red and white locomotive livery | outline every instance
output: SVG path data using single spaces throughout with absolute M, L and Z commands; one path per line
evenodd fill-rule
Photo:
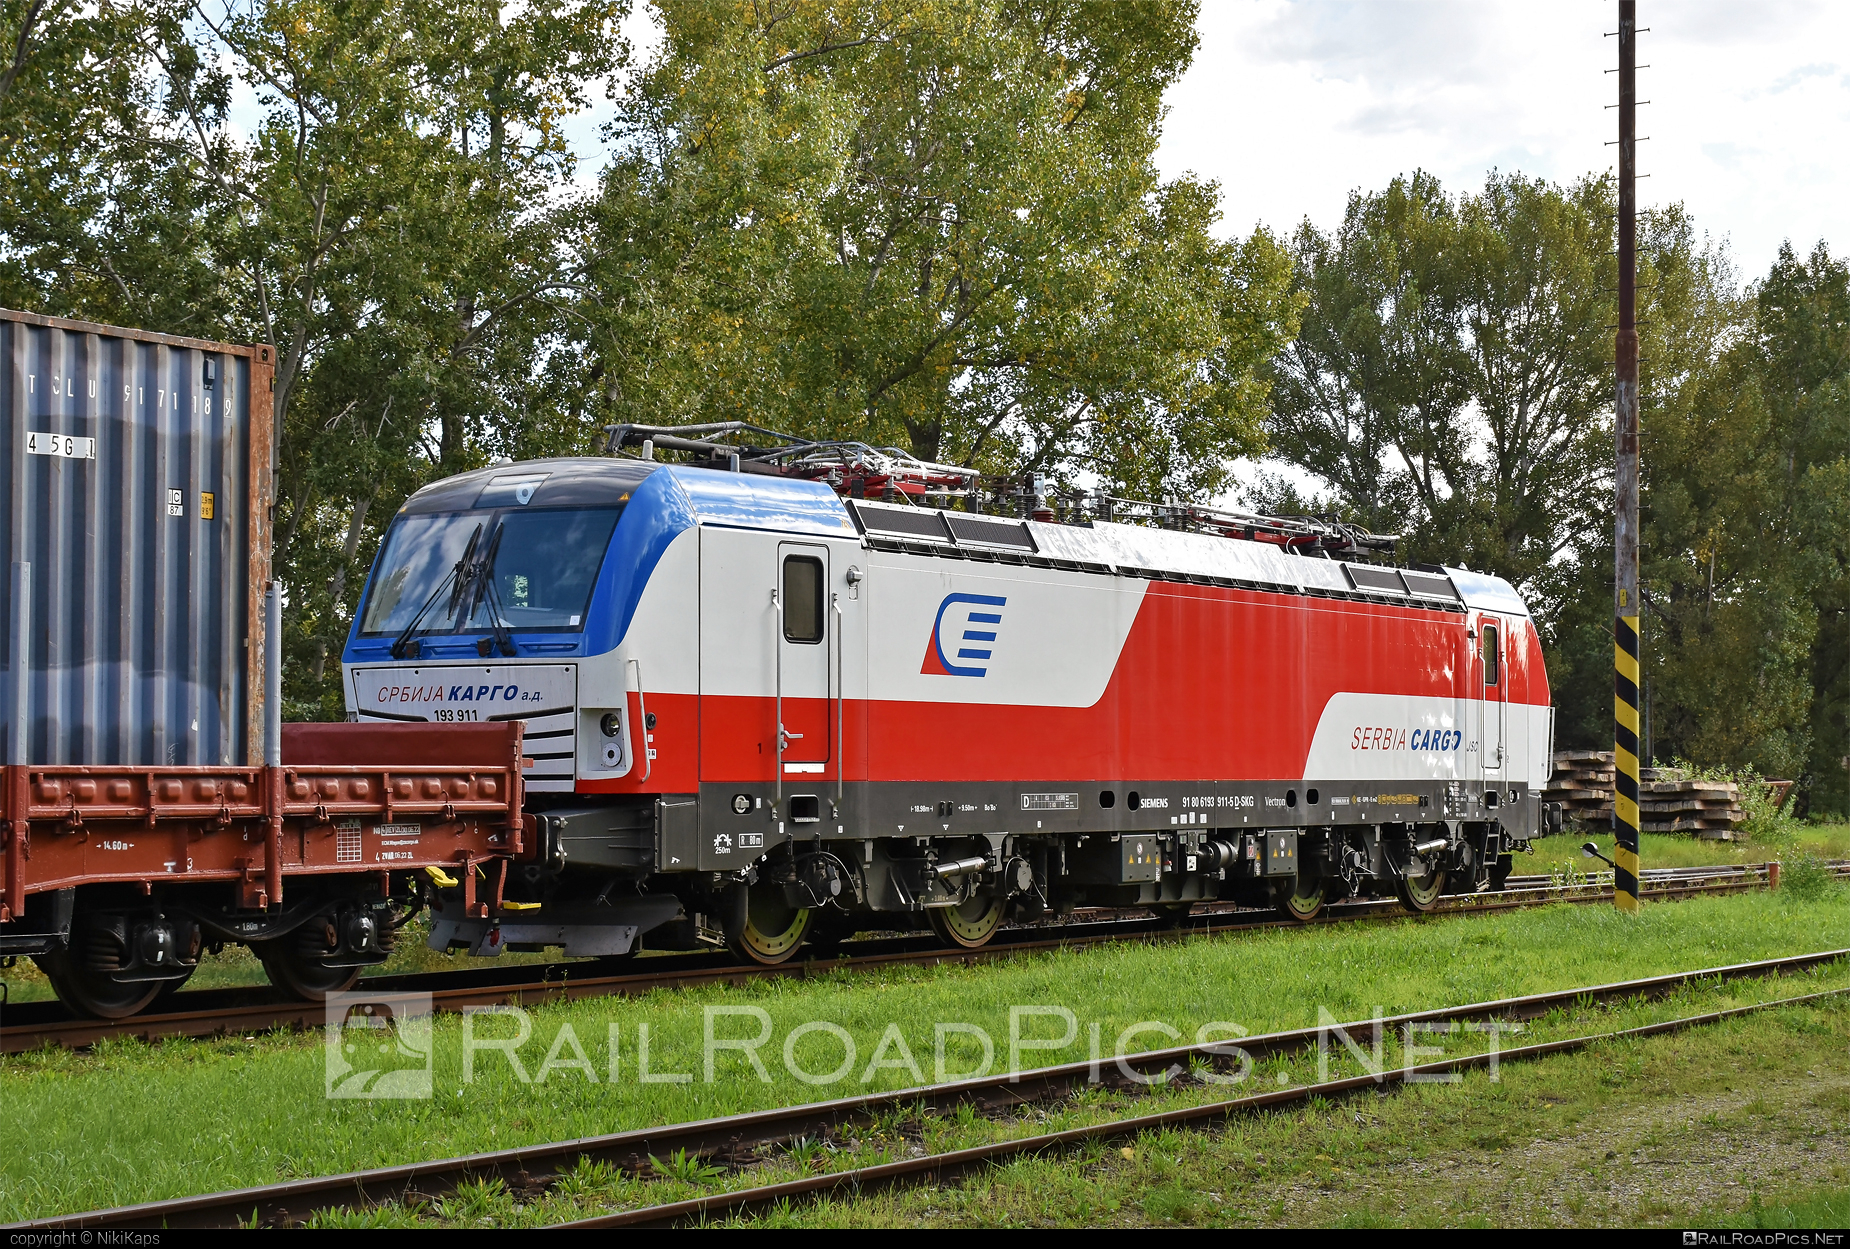
M 1274 904 L 1307 919 L 1328 899 L 1392 889 L 1414 910 L 1446 893 L 1500 887 L 1512 852 L 1548 827 L 1537 796 L 1547 777 L 1553 717 L 1538 636 L 1523 601 L 1503 580 L 1459 569 L 1395 568 L 1369 559 L 1383 543 L 1334 526 L 1167 507 L 1123 524 L 1125 505 L 1106 499 L 1060 523 L 1040 499 L 1021 506 L 1028 519 L 971 510 L 985 499 L 970 474 L 870 450 L 788 443 L 770 450 L 621 426 L 612 445 L 645 441 L 642 458 L 557 459 L 501 466 L 450 478 L 412 496 L 388 533 L 344 656 L 350 714 L 361 720 L 525 720 L 534 836 L 507 884 L 508 910 L 478 918 L 441 908 L 432 943 L 484 952 L 556 944 L 587 955 L 724 940 L 747 957 L 772 962 L 859 928 L 904 926 L 922 917 L 947 940 L 980 945 L 1010 912 L 1137 904 L 1179 914 L 1197 900 L 1229 897 Z M 694 452 L 703 462 L 673 465 L 651 458 L 662 447 Z

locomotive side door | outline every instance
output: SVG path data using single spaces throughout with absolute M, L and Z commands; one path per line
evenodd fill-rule
M 780 542 L 777 548 L 776 589 L 773 610 L 776 654 L 775 693 L 779 742 L 778 765 L 783 776 L 823 775 L 832 756 L 833 655 L 841 640 L 835 637 L 837 621 L 830 609 L 830 549 L 821 543 Z
M 1508 675 L 1504 652 L 1507 633 L 1505 622 L 1497 616 L 1486 614 L 1480 617 L 1478 647 L 1481 684 L 1478 701 L 1480 760 L 1485 780 L 1500 780 L 1505 773 Z

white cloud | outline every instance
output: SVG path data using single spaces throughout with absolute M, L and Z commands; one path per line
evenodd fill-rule
M 1339 222 L 1349 190 L 1378 188 L 1397 174 L 1426 168 L 1455 191 L 1478 186 L 1491 167 L 1564 181 L 1612 167 L 1616 91 L 1615 6 L 1608 0 L 1552 4 L 1391 0 L 1204 0 L 1196 62 L 1169 94 L 1170 113 L 1158 159 L 1167 177 L 1191 170 L 1221 183 L 1226 230 L 1240 234 L 1262 223 L 1284 232 L 1306 216 L 1324 227 Z M 1850 130 L 1850 5 L 1645 1 L 1640 4 L 1640 76 L 1641 174 L 1641 204 L 1686 202 L 1700 229 L 1730 238 L 1745 276 L 1764 274 L 1786 237 L 1803 252 L 1822 237 L 1838 252 L 1850 251 L 1850 162 L 1841 159 Z

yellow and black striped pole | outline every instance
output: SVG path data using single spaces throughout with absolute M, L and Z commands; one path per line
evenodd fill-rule
M 1619 107 L 1618 262 L 1619 323 L 1616 343 L 1615 640 L 1615 796 L 1613 818 L 1615 841 L 1615 903 L 1621 911 L 1634 912 L 1639 908 L 1640 637 L 1639 562 L 1639 354 L 1636 327 L 1635 70 L 1636 0 L 1619 0 Z
M 1615 763 L 1614 826 L 1615 904 L 1622 911 L 1636 911 L 1639 906 L 1639 729 L 1639 616 L 1622 614 L 1616 618 L 1615 645 Z

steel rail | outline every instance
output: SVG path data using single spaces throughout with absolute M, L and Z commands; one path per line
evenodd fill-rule
M 568 1000 L 591 996 L 638 995 L 662 988 L 679 988 L 910 965 L 968 964 L 1059 948 L 1076 948 L 1141 937 L 1167 938 L 1303 925 L 1270 910 L 1209 909 L 1172 928 L 1147 917 L 1010 928 L 989 944 L 974 949 L 946 948 L 927 935 L 850 943 L 844 956 L 767 966 L 739 962 L 724 955 L 667 955 L 617 975 L 588 963 L 559 963 L 374 977 L 359 982 L 369 992 L 430 992 L 436 1009 L 451 1013 L 472 1006 Z M 74 1017 L 57 1002 L 16 1003 L 0 1014 L 0 1053 L 30 1051 L 48 1044 L 79 1049 L 110 1037 L 199 1037 L 318 1025 L 326 1019 L 323 1004 L 280 998 L 273 988 L 257 986 L 243 989 L 201 990 L 174 995 L 166 1011 L 113 1020 Z M 1444 897 L 1431 914 L 1519 909 L 1560 901 L 1584 903 L 1611 897 L 1610 882 L 1512 887 L 1501 892 Z M 1706 878 L 1653 878 L 1647 881 L 1648 895 L 1662 900 L 1758 888 L 1764 877 L 1729 869 L 1716 871 L 1714 883 L 1696 883 Z M 1395 899 L 1364 899 L 1331 904 L 1312 924 L 1406 916 L 1405 908 Z
M 769 977 L 797 978 L 902 965 L 970 964 L 1061 948 L 1078 948 L 1129 939 L 1213 935 L 1253 929 L 1307 926 L 1271 910 L 1207 909 L 1175 927 L 1147 917 L 1010 928 L 987 945 L 973 949 L 945 948 L 932 937 L 899 937 L 847 944 L 844 956 L 767 966 L 739 962 L 724 955 L 666 955 L 618 975 L 586 963 L 558 963 L 373 977 L 358 986 L 369 992 L 430 992 L 437 1011 L 455 1012 L 471 1006 L 523 1004 L 597 996 L 635 996 L 658 989 L 746 983 Z M 0 1016 L 0 1053 L 29 1051 L 49 1045 L 80 1049 L 108 1037 L 201 1037 L 318 1025 L 326 1019 L 322 1003 L 283 999 L 266 986 L 245 989 L 201 990 L 174 995 L 166 1011 L 111 1021 L 73 1017 L 57 1002 L 15 1003 Z M 1516 885 L 1499 892 L 1445 896 L 1430 915 L 1530 908 L 1561 901 L 1583 904 L 1611 898 L 1611 881 Z M 1646 877 L 1647 895 L 1664 900 L 1761 888 L 1765 881 L 1764 864 L 1699 869 L 1703 875 Z M 1364 899 L 1331 903 L 1310 925 L 1408 916 L 1395 899 Z M 1840 874 L 1850 874 L 1850 860 L 1832 866 Z
M 1140 1076 L 1187 1069 L 1192 1062 L 1224 1063 L 1243 1054 L 1252 1059 L 1310 1048 L 1338 1029 L 1353 1039 L 1373 1040 L 1379 1032 L 1421 1022 L 1458 1022 L 1488 1018 L 1533 1019 L 1560 1008 L 1629 998 L 1660 997 L 1699 982 L 1765 977 L 1822 966 L 1850 956 L 1850 948 L 1832 950 L 1519 996 L 1348 1022 L 1079 1061 L 940 1084 L 564 1141 L 47 1218 L 15 1226 L 50 1229 L 229 1227 L 252 1222 L 288 1224 L 326 1208 L 434 1198 L 468 1179 L 500 1178 L 514 1190 L 533 1190 L 585 1158 L 640 1172 L 651 1166 L 651 1158 L 682 1150 L 701 1157 L 741 1158 L 763 1145 L 824 1133 L 901 1106 L 941 1111 L 966 1103 L 985 1109 L 1048 1100 L 1092 1084 L 1130 1085 Z
M 1167 1127 L 1190 1125 L 1305 1101 L 1313 1097 L 1332 1098 L 1506 1062 L 1519 1062 L 1587 1049 L 1603 1043 L 1639 1039 L 1679 1032 L 1761 1012 L 1845 997 L 1850 987 L 1781 999 L 1624 1029 L 1450 1058 L 1420 1065 L 1304 1085 L 979 1146 L 646 1207 L 555 1225 L 559 1229 L 602 1229 L 624 1227 L 671 1227 L 745 1213 L 846 1188 L 858 1193 L 920 1181 L 942 1181 L 1001 1160 L 1054 1152 L 1092 1141 L 1120 1139 Z

